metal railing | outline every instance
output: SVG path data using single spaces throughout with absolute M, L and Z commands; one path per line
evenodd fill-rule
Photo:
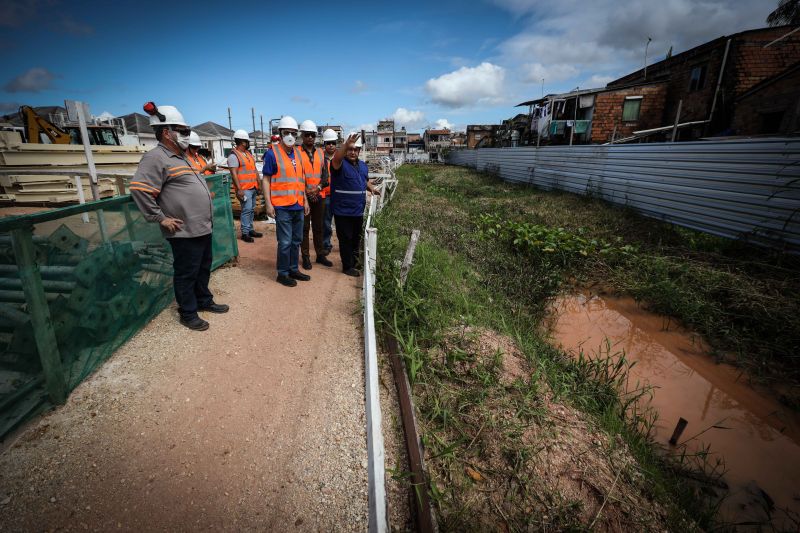
M 451 152 L 446 162 L 495 174 L 507 181 L 531 184 L 545 190 L 559 190 L 601 198 L 613 204 L 632 208 L 646 216 L 723 237 L 741 239 L 760 245 L 781 248 L 800 254 L 800 139 L 749 139 L 743 140 L 667 143 L 648 143 L 629 145 L 596 145 L 507 148 L 492 148 Z
M 377 253 L 377 230 L 372 224 L 375 215 L 380 212 L 389 200 L 393 197 L 397 184 L 394 172 L 398 165 L 390 161 L 385 165 L 386 173 L 371 173 L 369 177 L 375 179 L 375 184 L 381 192 L 380 196 L 371 196 L 368 206 L 364 235 L 364 254 L 363 258 L 364 272 L 363 284 L 364 336 L 368 462 L 369 532 L 374 533 L 382 533 L 388 530 L 387 510 L 385 490 L 385 453 L 381 425 L 381 413 L 379 395 L 379 384 L 377 354 L 377 343 L 374 320 L 375 272 Z

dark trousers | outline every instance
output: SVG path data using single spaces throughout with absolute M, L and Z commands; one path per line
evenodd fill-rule
M 334 215 L 335 225 L 343 271 L 355 267 L 361 241 L 363 229 L 363 216 L 346 216 Z
M 168 239 L 173 251 L 174 287 L 175 296 L 181 318 L 189 320 L 196 318 L 198 309 L 210 306 L 213 302 L 213 296 L 208 287 L 212 260 L 212 234 L 191 238 L 174 238 Z
M 301 254 L 304 256 L 310 256 L 310 238 L 309 240 L 310 229 L 313 230 L 314 249 L 317 257 L 321 257 L 326 255 L 324 247 L 324 239 L 323 235 L 325 208 L 325 204 L 323 199 L 319 198 L 316 202 L 309 202 L 310 211 L 309 215 L 304 218 L 303 234 L 303 238 L 301 246 Z

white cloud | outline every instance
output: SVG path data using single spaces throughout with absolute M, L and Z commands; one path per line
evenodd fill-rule
M 639 0 L 635 2 L 621 3 L 615 0 L 486 0 L 519 18 L 524 29 L 495 46 L 499 56 L 493 61 L 510 69 L 520 70 L 520 82 L 529 83 L 528 92 L 545 77 L 545 92 L 557 92 L 574 87 L 573 77 L 593 87 L 604 85 L 613 79 L 607 73 L 625 74 L 642 67 L 648 37 L 653 39 L 648 48 L 648 64 L 662 60 L 671 46 L 676 54 L 721 36 L 752 28 L 766 25 L 764 20 L 777 2 L 745 0 Z
M 52 81 L 58 76 L 43 68 L 31 68 L 26 72 L 12 79 L 4 86 L 4 90 L 10 93 L 23 92 L 29 92 L 36 93 L 51 88 Z
M 363 123 L 365 124 L 361 124 L 355 128 L 355 131 L 360 132 L 361 130 L 368 131 L 375 131 L 375 124 L 373 123 Z
M 502 67 L 488 62 L 484 62 L 476 67 L 464 67 L 439 77 L 430 79 L 426 82 L 425 87 L 433 102 L 449 107 L 455 108 L 478 104 L 495 104 L 500 102 L 504 89 L 504 85 L 506 70 Z
M 368 89 L 368 86 L 361 80 L 356 80 L 353 87 L 350 90 L 351 93 L 358 94 L 364 92 Z
M 568 64 L 555 64 L 547 66 L 537 63 L 529 63 L 522 66 L 521 73 L 523 81 L 528 82 L 539 82 L 543 79 L 548 83 L 558 82 L 570 79 L 578 75 L 580 71 L 575 66 Z
M 442 118 L 436 120 L 435 125 L 437 129 L 443 129 L 454 130 L 455 126 L 450 122 L 446 119 Z
M 593 75 L 582 85 L 588 88 L 592 88 L 603 87 L 610 82 L 618 78 L 614 76 L 602 75 Z
M 425 114 L 421 111 L 410 110 L 400 107 L 396 109 L 392 115 L 397 127 L 404 126 L 407 128 L 414 128 L 421 125 L 425 119 Z

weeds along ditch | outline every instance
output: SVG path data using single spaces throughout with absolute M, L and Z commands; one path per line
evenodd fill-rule
M 767 379 L 775 378 L 774 364 L 793 380 L 799 373 L 793 351 L 798 345 L 798 265 L 796 260 L 652 221 L 596 200 L 506 184 L 496 178 L 456 167 L 406 165 L 397 172 L 401 185 L 394 200 L 376 220 L 379 236 L 376 312 L 380 332 L 398 338 L 410 374 L 431 481 L 429 488 L 443 530 L 509 529 L 624 528 L 687 529 L 713 526 L 719 498 L 713 487 L 720 471 L 701 454 L 666 459 L 649 438 L 652 416 L 637 400 L 651 391 L 628 381 L 628 363 L 618 355 L 574 360 L 546 343 L 541 328 L 551 300 L 560 292 L 595 285 L 639 298 L 655 311 L 671 315 L 706 336 L 720 352 L 737 354 L 737 362 Z M 422 232 L 406 287 L 399 287 L 399 264 L 413 228 Z M 553 479 L 566 442 L 579 474 Z M 502 355 L 492 335 L 511 340 L 519 358 Z

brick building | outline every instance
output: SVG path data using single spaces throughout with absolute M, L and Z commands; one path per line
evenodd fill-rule
M 738 128 L 733 128 L 733 119 L 739 99 L 758 84 L 780 75 L 800 62 L 800 33 L 786 36 L 793 29 L 790 25 L 744 31 L 736 34 L 720 37 L 696 47 L 648 66 L 646 71 L 641 69 L 609 83 L 607 88 L 651 81 L 663 81 L 667 83 L 661 126 L 668 126 L 674 123 L 678 105 L 682 100 L 680 123 L 703 122 L 680 129 L 679 139 L 687 140 L 709 135 L 748 135 L 760 133 L 760 119 L 753 122 L 738 121 Z M 800 96 L 800 86 L 796 86 L 795 94 Z
M 637 140 L 660 141 L 671 139 L 679 105 L 680 114 L 676 140 L 691 140 L 706 136 L 726 135 L 789 134 L 797 132 L 797 119 L 800 94 L 797 71 L 800 60 L 800 33 L 790 34 L 791 26 L 750 30 L 718 38 L 612 81 L 605 87 L 544 96 L 518 105 L 529 106 L 529 125 L 521 131 L 520 144 L 564 144 L 601 143 Z
M 495 138 L 501 127 L 500 125 L 468 125 L 466 129 L 466 148 L 473 149 L 481 147 L 491 147 L 495 146 Z

